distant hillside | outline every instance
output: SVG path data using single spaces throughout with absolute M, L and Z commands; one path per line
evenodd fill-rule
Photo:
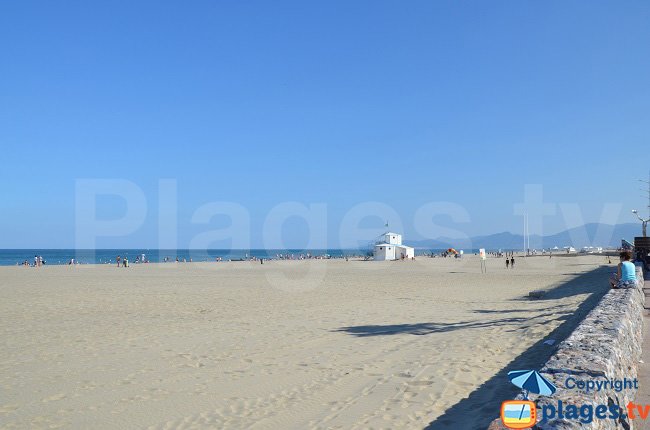
M 630 223 L 614 225 L 591 223 L 552 235 L 541 237 L 537 235 L 530 235 L 530 242 L 531 248 L 542 248 L 572 246 L 576 248 L 581 248 L 585 246 L 616 247 L 620 246 L 622 237 L 631 242 L 634 237 L 641 235 L 641 227 L 639 223 Z M 488 235 L 472 237 L 468 239 L 454 239 L 442 237 L 432 240 L 411 241 L 407 243 L 417 248 L 441 249 L 450 247 L 459 248 L 514 249 L 522 249 L 524 241 L 523 235 L 505 232 Z

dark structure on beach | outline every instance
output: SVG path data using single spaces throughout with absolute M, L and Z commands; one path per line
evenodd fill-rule
M 643 261 L 645 266 L 646 272 L 650 269 L 650 237 L 634 237 L 634 250 L 635 256 L 637 261 Z

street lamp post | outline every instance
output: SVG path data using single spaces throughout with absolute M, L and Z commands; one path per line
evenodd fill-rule
M 642 223 L 642 233 L 643 237 L 647 237 L 647 226 L 649 220 L 650 222 L 650 218 L 644 219 L 639 215 L 637 210 L 632 210 L 632 211 Z M 647 193 L 648 201 L 648 205 L 649 215 L 650 213 L 650 171 L 649 174 L 648 181 L 647 181 L 640 179 L 639 180 L 639 181 L 649 185 L 647 190 L 640 190 L 646 193 Z
M 649 220 L 650 222 L 650 218 L 646 219 L 644 219 L 639 215 L 637 210 L 632 210 L 632 211 L 642 223 L 642 235 L 643 237 L 647 237 L 647 226 Z

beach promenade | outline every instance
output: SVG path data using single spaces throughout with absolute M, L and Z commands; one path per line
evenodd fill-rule
M 645 405 L 650 405 L 650 284 L 646 280 L 644 290 L 646 297 L 644 315 L 644 333 L 642 355 L 642 363 L 639 364 L 639 389 L 634 403 Z M 646 420 L 637 420 L 635 423 L 635 430 L 650 430 L 650 419 Z
M 554 349 L 543 341 L 566 337 L 608 289 L 602 255 L 567 258 L 517 258 L 517 268 L 506 270 L 501 259 L 487 259 L 488 274 L 481 274 L 478 257 L 468 256 L 462 260 L 421 258 L 405 262 L 316 261 L 204 263 L 132 265 L 129 269 L 110 266 L 0 267 L 0 428 L 188 428 L 319 429 L 332 428 L 483 429 L 498 414 L 500 401 L 516 392 L 504 375 L 515 366 L 537 366 L 544 362 Z M 549 291 L 541 300 L 528 300 L 527 293 L 538 288 Z M 317 270 L 319 282 L 304 282 L 304 288 L 288 287 L 300 284 Z

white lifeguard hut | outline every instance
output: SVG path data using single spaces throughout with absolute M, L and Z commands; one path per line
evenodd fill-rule
M 387 232 L 380 236 L 380 239 L 375 243 L 373 253 L 374 260 L 381 261 L 405 259 L 409 259 L 414 257 L 414 248 L 402 244 L 402 236 L 398 233 Z

